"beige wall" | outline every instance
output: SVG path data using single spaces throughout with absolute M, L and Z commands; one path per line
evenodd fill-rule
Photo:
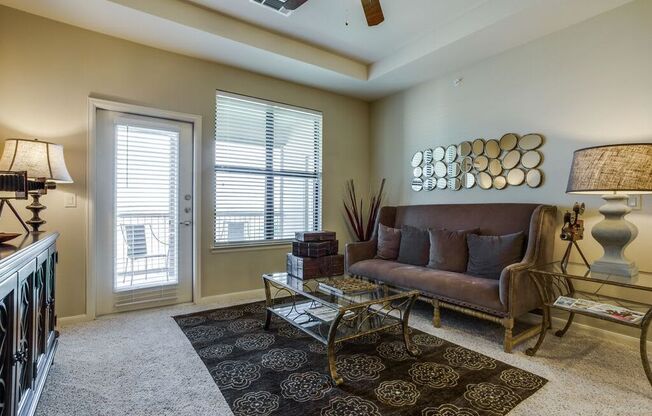
M 60 317 L 85 314 L 86 165 L 88 116 L 87 97 L 92 96 L 203 116 L 203 145 L 202 264 L 202 296 L 208 296 L 261 288 L 260 275 L 264 272 L 284 270 L 284 248 L 211 254 L 213 197 L 212 175 L 215 89 L 221 89 L 323 111 L 324 227 L 338 232 L 341 241 L 348 236 L 340 209 L 344 181 L 353 177 L 362 187 L 366 187 L 369 168 L 368 145 L 368 104 L 361 101 L 236 69 L 139 45 L 59 23 L 0 6 L 0 138 L 17 137 L 47 139 L 64 145 L 67 165 L 76 183 L 62 186 L 42 199 L 48 208 L 43 214 L 48 222 L 46 229 L 61 231 L 60 248 L 59 288 L 57 308 Z M 78 194 L 78 208 L 63 208 L 63 191 Z M 2 231 L 19 229 L 5 214 L 2 224 Z
M 598 197 L 584 197 L 564 194 L 573 150 L 592 145 L 623 142 L 652 141 L 652 1 L 639 0 L 590 20 L 445 76 L 372 103 L 371 118 L 372 178 L 387 177 L 390 203 L 406 204 L 488 202 L 538 202 L 558 205 L 563 211 L 575 201 L 587 202 L 587 230 L 600 218 L 597 209 L 603 201 Z M 414 192 L 410 189 L 411 169 L 408 161 L 416 150 L 479 138 L 498 138 L 506 132 L 526 133 L 539 132 L 545 136 L 543 170 L 547 179 L 541 188 L 531 189 L 525 186 L 490 191 L 478 189 L 453 191 Z M 640 235 L 627 251 L 643 270 L 652 271 L 652 258 L 649 254 L 652 241 L 652 198 L 645 196 L 642 211 L 634 211 L 628 218 L 639 226 Z M 588 233 L 581 245 L 591 260 L 601 255 L 601 249 Z M 456 88 L 452 81 L 463 76 L 463 84 Z M 561 242 L 556 245 L 559 259 L 562 246 Z

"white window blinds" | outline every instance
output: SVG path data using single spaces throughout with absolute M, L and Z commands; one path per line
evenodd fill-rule
M 292 239 L 295 232 L 321 229 L 322 127 L 322 115 L 318 112 L 218 91 L 216 97 L 215 191 L 215 229 L 214 242 L 215 246 L 272 242 Z

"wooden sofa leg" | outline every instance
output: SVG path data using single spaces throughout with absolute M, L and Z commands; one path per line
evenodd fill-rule
M 504 351 L 511 354 L 513 346 L 513 340 L 512 331 L 514 324 L 514 318 L 504 318 L 503 321 L 503 325 L 505 329 L 504 342 Z
M 432 322 L 434 327 L 439 328 L 441 327 L 441 311 L 438 299 L 433 299 L 432 303 L 433 307 L 433 318 Z

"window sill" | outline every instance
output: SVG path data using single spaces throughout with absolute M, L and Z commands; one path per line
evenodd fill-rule
M 219 246 L 215 246 L 211 248 L 211 253 L 217 254 L 224 253 L 246 251 L 278 250 L 286 248 L 284 249 L 290 250 L 292 240 L 279 240 L 281 241 L 267 242 L 257 242 L 237 244 L 231 244 Z

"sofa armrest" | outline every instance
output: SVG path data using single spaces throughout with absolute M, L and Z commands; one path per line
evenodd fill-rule
M 377 248 L 377 240 L 373 239 L 368 241 L 351 243 L 346 244 L 345 249 L 345 270 L 348 272 L 349 267 L 355 263 L 360 261 L 374 258 Z
M 541 205 L 533 213 L 530 225 L 528 242 L 524 257 L 521 262 L 510 265 L 503 270 L 500 277 L 500 300 L 507 308 L 511 317 L 517 317 L 541 306 L 541 301 L 536 287 L 527 270 L 537 264 L 543 264 L 551 262 L 554 248 L 556 221 L 556 207 Z

